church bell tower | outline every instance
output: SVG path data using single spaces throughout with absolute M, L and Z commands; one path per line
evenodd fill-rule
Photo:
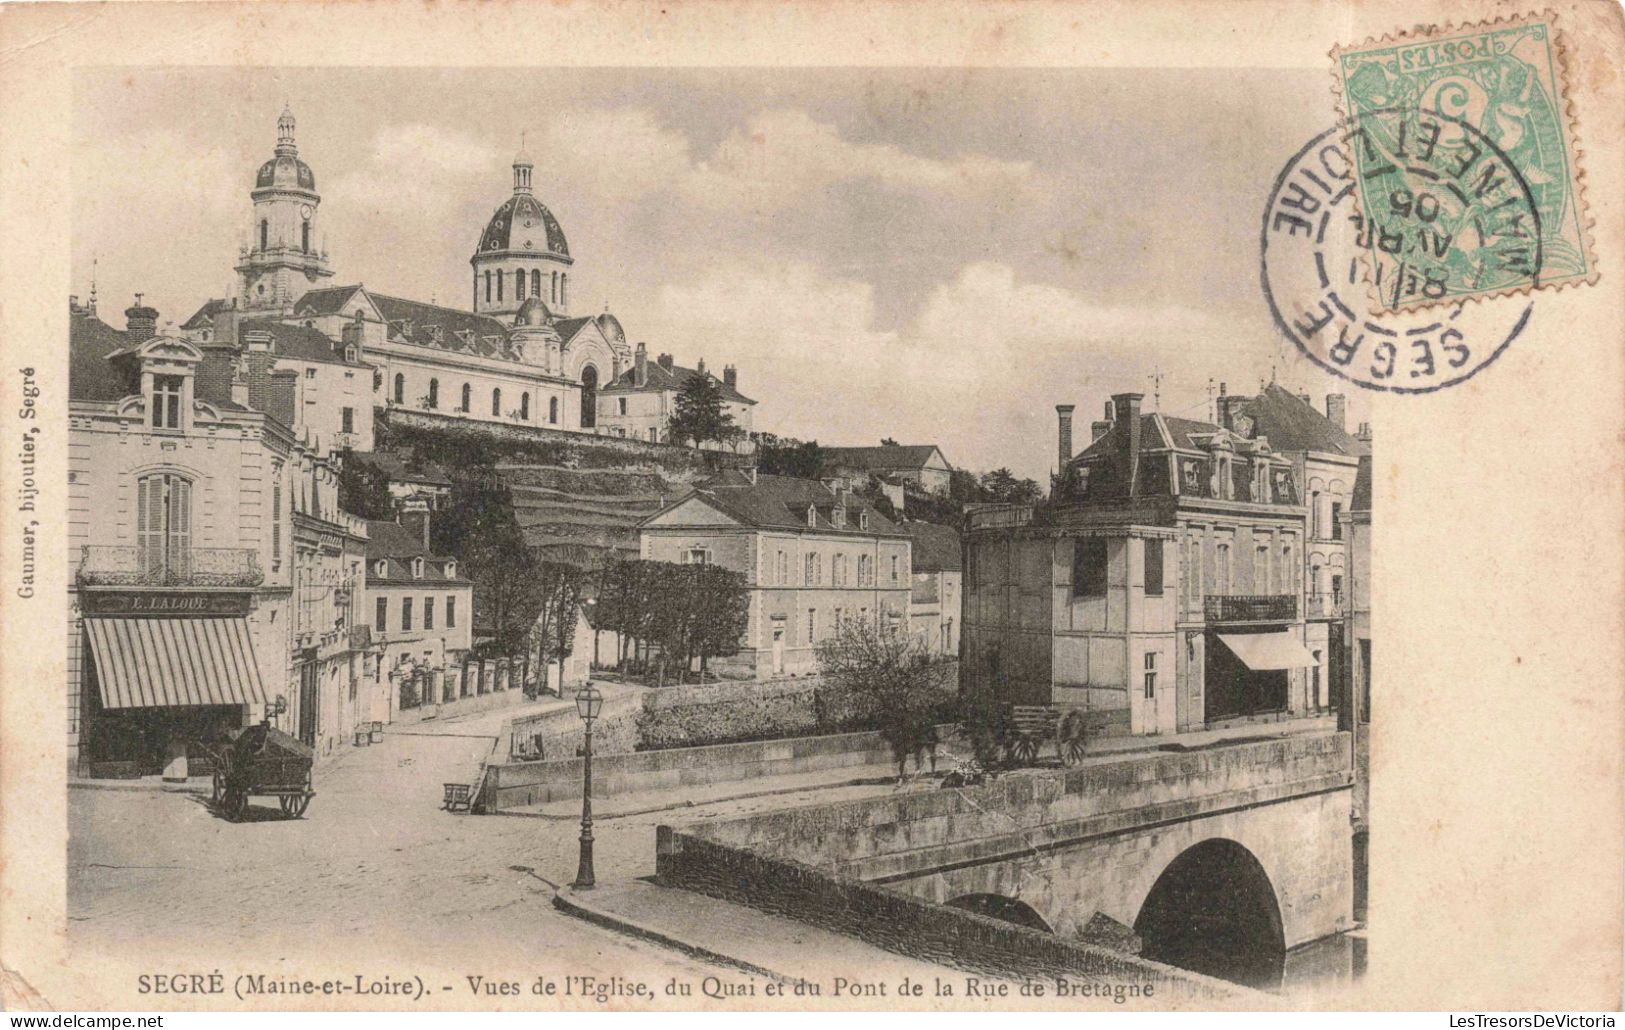
M 317 233 L 317 211 L 320 202 L 311 168 L 297 156 L 294 115 L 286 107 L 277 123 L 277 142 L 273 158 L 260 166 L 252 192 L 253 220 L 249 245 L 241 249 L 237 270 L 243 307 L 254 309 L 286 309 L 316 283 L 333 275 L 326 252 L 321 247 Z

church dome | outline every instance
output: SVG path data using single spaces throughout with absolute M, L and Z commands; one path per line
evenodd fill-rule
M 309 166 L 294 155 L 280 155 L 261 165 L 256 177 L 256 188 L 275 187 L 285 187 L 311 190 L 315 189 L 314 175 Z
M 483 233 L 478 249 L 482 253 L 496 251 L 514 251 L 570 257 L 567 240 L 556 218 L 539 200 L 527 193 L 518 193 L 507 200 L 495 211 Z
M 274 157 L 259 168 L 256 178 L 256 188 L 281 187 L 315 191 L 314 173 L 307 164 L 298 158 L 295 140 L 295 120 L 291 110 L 285 107 L 278 121 L 278 137 Z
M 606 311 L 598 316 L 596 320 L 604 336 L 610 341 L 624 343 L 626 340 L 625 331 L 615 316 Z
M 551 315 L 545 303 L 537 296 L 533 295 L 522 303 L 516 315 L 515 326 L 545 326 L 550 323 Z

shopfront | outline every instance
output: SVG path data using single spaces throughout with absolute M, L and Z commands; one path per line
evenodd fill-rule
M 161 773 L 170 778 L 186 777 L 189 764 L 200 764 L 206 753 L 198 745 L 249 721 L 251 706 L 265 706 L 267 699 L 248 624 L 252 596 L 246 593 L 130 591 L 84 591 L 83 668 L 81 763 L 92 777 L 134 777 Z

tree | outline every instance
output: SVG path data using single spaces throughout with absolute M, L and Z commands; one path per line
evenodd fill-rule
M 574 639 L 578 623 L 584 575 L 578 567 L 565 563 L 543 561 L 537 568 L 540 585 L 539 593 L 541 600 L 532 634 L 537 650 L 541 683 L 545 685 L 547 668 L 550 663 L 557 663 L 561 694 L 564 682 L 564 662 L 573 651 Z
M 383 470 L 361 458 L 347 448 L 341 454 L 338 487 L 338 501 L 340 509 L 361 518 L 377 520 L 390 520 L 395 517 L 393 501 L 388 489 L 388 476 Z
M 746 581 L 742 574 L 716 565 L 704 564 L 686 567 L 692 571 L 686 607 L 693 613 L 694 618 L 690 633 L 690 649 L 699 658 L 702 681 L 710 657 L 728 657 L 738 652 L 741 639 L 747 630 L 749 613 Z
M 759 473 L 805 479 L 816 479 L 820 477 L 824 461 L 823 451 L 815 440 L 805 442 L 791 438 L 782 438 L 770 433 L 758 434 L 757 465 Z
M 670 436 L 675 441 L 692 441 L 696 447 L 708 440 L 722 442 L 733 437 L 737 431 L 732 415 L 725 410 L 721 388 L 717 380 L 709 375 L 696 374 L 687 379 L 677 396 L 675 411 L 670 422 Z
M 877 626 L 871 619 L 845 618 L 838 620 L 833 633 L 817 646 L 819 669 L 827 682 L 851 693 L 862 713 L 879 725 L 880 735 L 889 744 L 902 781 L 907 757 L 936 744 L 936 722 L 945 698 L 951 693 L 950 665 L 934 654 L 924 637 Z
M 435 553 L 458 557 L 473 583 L 476 606 L 493 638 L 493 651 L 504 656 L 526 652 L 528 637 L 544 602 L 539 560 L 527 545 L 515 515 L 510 491 L 500 479 L 488 472 L 476 472 L 455 476 L 442 516 L 431 521 L 431 545 Z
M 886 447 L 895 447 L 901 445 L 893 438 L 888 437 L 881 440 L 881 446 Z

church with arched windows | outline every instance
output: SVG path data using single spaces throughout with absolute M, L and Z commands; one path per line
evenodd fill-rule
M 356 369 L 371 366 L 370 398 L 374 407 L 432 413 L 463 419 L 588 432 L 615 432 L 600 422 L 599 390 L 619 380 L 634 364 L 623 327 L 611 313 L 571 316 L 573 258 L 561 223 L 533 192 L 534 161 L 522 151 L 514 160 L 512 193 L 492 213 L 471 256 L 472 286 L 468 310 L 396 297 L 362 285 L 330 285 L 335 274 L 317 228 L 321 200 L 313 170 L 298 155 L 293 114 L 286 109 L 278 121 L 275 154 L 258 169 L 253 190 L 251 235 L 239 253 L 237 297 L 209 301 L 181 326 L 183 335 L 198 345 L 244 348 L 255 342 L 277 354 L 279 367 L 301 368 L 298 418 L 324 449 L 372 449 L 370 420 L 355 408 L 367 391 L 356 383 Z

